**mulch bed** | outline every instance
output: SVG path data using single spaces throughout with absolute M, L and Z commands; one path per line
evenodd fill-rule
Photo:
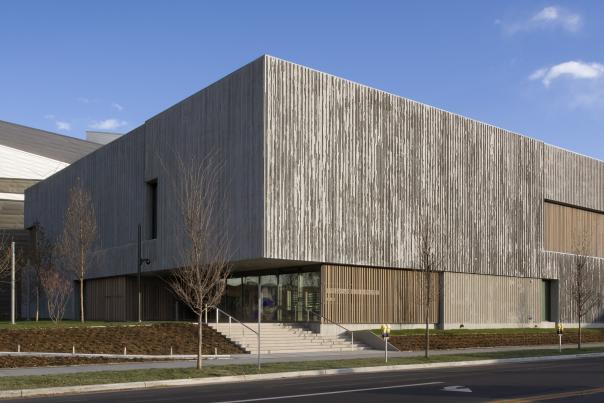
M 17 351 L 17 345 L 21 345 L 21 351 L 28 352 L 56 352 L 71 353 L 74 345 L 77 353 L 114 354 L 122 354 L 125 346 L 128 354 L 140 354 L 169 355 L 171 346 L 173 354 L 197 354 L 197 325 L 191 324 L 176 323 L 172 324 L 161 324 L 126 326 L 50 328 L 10 329 L 0 330 L 0 351 Z M 214 354 L 216 349 L 219 354 L 232 354 L 243 353 L 243 350 L 209 327 L 204 326 L 203 333 L 203 354 Z
M 553 332 L 541 334 L 537 333 L 486 334 L 474 334 L 430 335 L 430 347 L 433 349 L 443 349 L 487 347 L 539 345 L 550 345 L 559 343 L 557 333 Z M 423 335 L 408 335 L 404 336 L 391 336 L 389 341 L 402 351 L 422 350 L 424 347 L 425 340 Z M 582 334 L 582 340 L 584 343 L 593 342 L 604 342 L 604 332 L 586 332 Z M 578 339 L 578 333 L 574 332 L 566 332 L 563 337 L 563 343 L 577 343 Z
M 93 358 L 71 357 L 29 357 L 25 356 L 19 357 L 0 356 L 0 368 L 40 367 L 91 364 L 100 364 L 122 362 L 139 362 L 142 360 L 136 359 L 113 359 L 97 357 Z

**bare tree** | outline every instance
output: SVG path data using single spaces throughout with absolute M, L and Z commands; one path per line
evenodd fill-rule
M 41 271 L 40 281 L 47 299 L 47 306 L 49 317 L 57 324 L 61 321 L 64 315 L 71 290 L 71 282 L 66 275 L 55 268 L 50 264 Z
M 419 237 L 419 255 L 420 261 L 419 268 L 422 273 L 424 320 L 425 318 L 425 358 L 429 357 L 430 342 L 429 337 L 429 328 L 430 314 L 432 307 L 432 301 L 434 293 L 432 279 L 435 272 L 441 270 L 443 259 L 443 255 L 436 246 L 435 235 L 434 230 L 430 223 L 427 214 L 421 218 Z M 441 251 L 443 247 L 441 244 Z
M 11 273 L 12 265 L 12 256 L 11 243 L 12 239 L 4 232 L 0 230 L 0 280 L 4 280 Z
M 599 302 L 600 294 L 589 277 L 589 257 L 588 259 L 589 250 L 587 244 L 588 235 L 585 232 L 574 248 L 574 253 L 571 259 L 570 276 L 570 290 L 571 298 L 574 304 L 574 312 L 578 322 L 578 349 L 582 348 L 582 325 L 583 319 L 595 305 Z
M 56 248 L 58 256 L 60 259 L 66 272 L 73 273 L 79 281 L 80 295 L 80 318 L 81 322 L 85 322 L 84 309 L 84 282 L 87 271 L 92 263 L 94 243 L 97 237 L 97 227 L 94 209 L 90 193 L 83 187 L 79 178 L 78 178 L 70 191 L 68 206 L 65 215 L 63 231 L 59 237 Z
M 176 296 L 194 312 L 198 319 L 198 340 L 197 369 L 202 368 L 203 326 L 202 316 L 206 307 L 218 305 L 224 293 L 230 270 L 229 260 L 230 256 L 229 240 L 226 231 L 226 224 L 223 220 L 224 204 L 218 193 L 222 167 L 216 160 L 215 156 L 211 155 L 199 161 L 191 160 L 185 163 L 181 158 L 177 158 L 178 168 L 178 182 L 175 182 L 177 198 L 182 215 L 184 236 L 181 249 L 182 266 L 174 270 L 169 282 Z
M 35 302 L 35 321 L 39 321 L 40 311 L 40 300 L 42 285 L 42 279 L 43 271 L 50 267 L 52 258 L 53 248 L 52 244 L 47 237 L 44 229 L 39 223 L 35 223 L 34 226 L 32 243 L 29 254 L 29 265 L 31 269 L 30 278 L 33 278 L 33 282 Z
M 12 285 L 12 279 L 13 255 L 12 244 L 14 239 L 9 232 L 0 230 L 0 283 Z M 23 249 L 22 245 L 16 244 L 14 253 L 15 265 L 15 281 L 19 281 L 19 277 L 24 266 L 23 261 Z M 13 299 L 12 286 L 10 286 L 8 292 L 10 296 L 9 302 Z M 11 316 L 12 314 L 12 302 L 11 304 Z

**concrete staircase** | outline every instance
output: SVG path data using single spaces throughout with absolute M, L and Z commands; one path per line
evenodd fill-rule
M 261 354 L 291 353 L 306 352 L 336 352 L 365 350 L 369 348 L 358 343 L 351 344 L 350 336 L 322 335 L 313 332 L 299 325 L 279 323 L 261 323 Z M 247 351 L 253 354 L 257 354 L 257 335 L 240 324 L 234 322 L 230 325 L 226 323 L 210 323 L 208 325 Z M 258 323 L 246 323 L 252 330 L 257 331 Z

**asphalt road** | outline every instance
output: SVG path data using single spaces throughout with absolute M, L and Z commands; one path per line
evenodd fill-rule
M 52 398 L 13 400 L 17 402 L 41 401 L 48 402 L 243 402 L 272 401 L 297 402 L 374 402 L 378 403 L 408 401 L 418 402 L 449 401 L 493 401 L 509 399 L 521 399 L 513 401 L 571 401 L 604 402 L 604 360 L 600 358 L 583 358 L 573 360 L 440 369 L 366 374 L 338 375 L 331 376 L 193 387 L 161 388 L 149 390 L 65 396 Z

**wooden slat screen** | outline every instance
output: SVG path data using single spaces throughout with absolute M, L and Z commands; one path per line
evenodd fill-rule
M 549 202 L 544 202 L 544 249 L 546 250 L 567 253 L 575 253 L 580 250 L 583 237 L 585 237 L 586 243 L 587 254 L 591 256 L 604 258 L 604 213 L 600 213 Z
M 402 323 L 414 324 L 424 322 L 424 295 L 422 283 L 423 275 L 420 271 L 349 266 L 323 265 L 321 270 L 322 282 L 322 315 L 337 323 L 370 323 L 374 324 L 383 323 L 397 324 Z M 433 302 L 431 307 L 430 322 L 437 323 L 439 314 L 439 273 L 432 273 L 432 288 Z

